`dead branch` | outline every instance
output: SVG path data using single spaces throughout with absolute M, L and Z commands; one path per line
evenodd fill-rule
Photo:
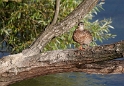
M 116 43 L 105 45 L 93 47 L 93 48 L 82 51 L 75 49 L 62 50 L 50 51 L 25 58 L 22 53 L 14 55 L 10 55 L 0 59 L 0 82 L 1 86 L 4 86 L 14 82 L 30 78 L 35 77 L 40 75 L 44 75 L 57 73 L 64 72 L 82 72 L 91 73 L 95 73 L 99 74 L 99 73 L 103 74 L 114 73 L 124 73 L 124 61 L 122 60 L 118 61 L 112 59 L 114 59 L 122 57 L 124 57 L 124 41 L 121 41 Z

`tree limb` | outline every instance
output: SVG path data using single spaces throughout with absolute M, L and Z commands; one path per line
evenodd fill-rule
M 52 25 L 56 23 L 57 22 L 58 14 L 59 14 L 60 2 L 62 0 L 56 0 L 55 3 L 56 1 L 55 11 L 53 20 L 51 24 Z
M 62 50 L 50 51 L 32 56 L 28 57 L 24 57 L 22 54 L 22 53 L 14 55 L 10 55 L 0 59 L 0 85 L 2 86 L 7 85 L 14 82 L 30 78 L 35 77 L 40 75 L 44 75 L 57 73 L 64 72 L 82 72 L 91 73 L 95 73 L 99 74 L 99 73 L 103 74 L 116 73 L 124 73 L 124 60 L 119 60 L 121 61 L 116 60 L 112 60 L 114 59 L 122 57 L 124 57 L 124 41 L 122 41 L 115 43 L 106 45 L 98 46 L 88 49 L 84 51 L 79 50 L 75 49 Z

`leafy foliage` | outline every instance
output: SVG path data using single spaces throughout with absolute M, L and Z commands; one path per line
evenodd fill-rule
M 104 3 L 105 2 L 101 2 L 93 9 L 92 10 L 92 11 L 87 14 L 84 19 L 80 20 L 83 21 L 85 24 L 85 29 L 89 29 L 87 30 L 91 31 L 91 33 L 94 39 L 92 43 L 91 42 L 91 46 L 93 46 L 97 45 L 96 41 L 104 42 L 102 41 L 104 40 L 108 40 L 109 38 L 113 38 L 117 35 L 113 35 L 110 33 L 110 29 L 114 29 L 114 27 L 110 25 L 112 23 L 111 19 L 97 20 L 96 20 L 93 22 L 89 21 L 94 17 L 94 13 L 96 16 L 98 12 L 100 12 L 101 9 L 104 10 L 102 7 L 102 6 Z M 79 44 L 73 41 L 72 36 L 74 31 L 76 27 L 76 26 L 74 27 L 68 32 L 58 37 L 53 39 L 44 49 L 45 51 L 49 50 L 64 49 L 70 48 L 74 48 L 78 46 L 79 46 Z
M 39 7 L 38 6 L 40 3 L 35 5 L 34 3 L 30 3 L 29 5 L 29 2 L 19 3 L 13 2 L 9 2 L 7 3 L 1 3 L 3 4 L 3 8 L 2 8 L 5 13 L 2 15 L 1 16 L 1 20 L 4 20 L 2 21 L 1 22 L 1 30 L 0 32 L 3 38 L 2 38 L 4 43 L 6 43 L 6 46 L 10 48 L 7 48 L 7 50 L 11 48 L 11 49 L 14 53 L 17 52 L 18 52 L 23 49 L 33 41 L 31 40 L 33 40 L 38 36 L 39 32 L 43 31 L 43 29 L 48 21 L 46 21 L 44 20 L 50 17 L 43 16 L 46 14 L 40 14 L 45 12 L 41 12 L 47 9 L 48 8 L 43 5 L 41 5 L 43 10 L 41 11 Z M 48 14 L 52 12 L 48 11 Z M 44 2 L 42 3 L 40 4 L 44 4 Z M 50 8 L 52 8 L 51 6 Z M 41 25 L 42 23 L 42 27 Z
M 1 44 L 0 48 L 3 50 L 8 50 L 13 52 L 11 53 L 15 53 L 19 52 L 27 47 L 37 38 L 39 34 L 43 32 L 45 27 L 52 21 L 54 13 L 54 10 L 55 0 L 22 0 L 24 1 L 20 3 L 14 2 L 1 2 L 0 9 L 0 42 Z M 61 10 L 58 20 L 59 21 L 69 14 L 72 10 L 69 10 L 77 6 L 77 2 L 73 0 L 62 0 L 60 8 Z
M 43 32 L 46 25 L 49 25 L 53 18 L 54 12 L 54 10 L 55 0 L 23 0 L 23 2 L 19 3 L 11 1 L 7 2 L 0 2 L 0 49 L 9 51 L 13 53 L 17 53 L 21 51 L 27 47 L 37 38 L 39 34 Z M 93 15 L 94 13 L 96 14 L 100 11 L 99 8 L 103 9 L 102 8 L 102 4 L 98 4 L 82 21 L 86 22 L 85 23 L 85 27 L 91 31 L 94 37 L 94 44 L 96 40 L 98 40 L 102 41 L 103 39 L 107 39 L 111 37 L 115 37 L 109 32 L 109 28 L 114 28 L 110 25 L 112 22 L 112 21 L 107 19 L 99 21 L 100 20 L 97 20 L 91 23 L 90 20 L 92 20 Z M 44 49 L 44 51 L 50 50 L 61 49 L 71 48 L 79 45 L 73 41 L 72 38 L 73 31 L 75 30 L 76 26 L 75 26 L 68 32 L 64 34 L 63 35 L 53 39 L 52 40 Z M 81 1 L 82 0 L 61 0 L 60 11 L 58 19 L 58 22 L 68 15 Z

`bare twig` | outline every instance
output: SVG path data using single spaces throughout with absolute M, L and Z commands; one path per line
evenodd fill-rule
M 55 3 L 56 1 L 55 11 L 53 20 L 51 24 L 53 25 L 54 24 L 58 21 L 57 20 L 59 14 L 60 2 L 62 0 L 56 0 Z

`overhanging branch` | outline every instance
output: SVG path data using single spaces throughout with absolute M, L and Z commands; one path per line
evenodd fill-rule
M 82 72 L 91 73 L 95 73 L 99 74 L 99 73 L 103 74 L 116 73 L 124 73 L 124 62 L 123 60 L 117 61 L 119 60 L 112 60 L 114 59 L 122 57 L 124 57 L 124 41 L 122 41 L 115 43 L 106 45 L 98 46 L 92 48 L 84 51 L 79 50 L 75 49 L 62 50 L 50 51 L 32 56 L 28 57 L 23 57 L 23 55 L 21 53 L 17 55 L 17 53 L 14 57 L 14 55 L 10 55 L 0 59 L 0 85 L 5 84 L 3 85 L 9 84 L 12 82 L 18 81 L 29 78 L 35 77 L 40 75 L 44 75 L 56 73 L 65 72 Z

